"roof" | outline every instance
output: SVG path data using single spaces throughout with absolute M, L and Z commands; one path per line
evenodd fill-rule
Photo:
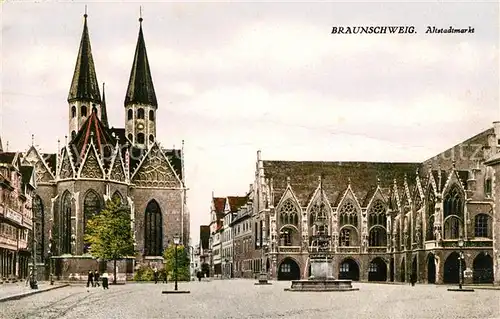
M 41 155 L 43 159 L 44 159 L 48 166 L 52 171 L 54 174 L 56 171 L 56 157 L 57 157 L 55 153 L 44 153 L 42 154 Z
M 116 139 L 112 136 L 110 132 L 99 119 L 96 112 L 91 112 L 90 116 L 87 119 L 82 125 L 75 137 L 70 143 L 71 149 L 75 158 L 79 158 L 83 159 L 86 153 L 87 149 L 90 145 L 90 141 L 92 140 L 98 152 L 104 160 L 105 167 L 108 165 L 112 155 L 113 150 L 116 145 Z
M 243 206 L 247 203 L 248 199 L 248 197 L 246 196 L 228 196 L 227 198 L 231 212 L 236 212 Z
M 85 13 L 84 18 L 84 25 L 80 45 L 72 81 L 68 97 L 68 102 L 76 100 L 83 100 L 97 103 L 101 103 L 101 98 L 91 50 L 91 46 L 87 24 L 87 16 Z
M 4 152 L 0 153 L 0 163 L 5 164 L 12 164 L 16 155 L 16 153 L 14 152 Z
M 319 185 L 319 177 L 323 175 L 322 187 L 329 201 L 333 206 L 337 205 L 347 189 L 349 184 L 361 205 L 368 203 L 367 198 L 374 193 L 374 188 L 379 184 L 384 195 L 388 196 L 395 179 L 399 183 L 403 182 L 405 175 L 410 186 L 414 183 L 417 170 L 420 168 L 420 163 L 363 162 L 331 162 L 309 161 L 263 161 L 265 178 L 273 178 L 274 202 L 275 206 L 287 188 L 287 177 L 290 177 L 290 186 L 302 206 L 307 206 L 314 192 Z
M 152 79 L 151 73 L 147 56 L 146 48 L 142 28 L 142 19 L 140 19 L 141 22 L 139 32 L 134 59 L 132 67 L 127 91 L 125 99 L 125 106 L 132 104 L 138 104 L 149 105 L 157 107 L 157 101 Z
M 214 197 L 213 200 L 215 212 L 217 213 L 217 215 L 218 217 L 220 213 L 222 217 L 225 209 L 226 199 L 227 198 L 218 197 Z

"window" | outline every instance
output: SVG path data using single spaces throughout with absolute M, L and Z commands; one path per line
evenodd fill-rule
M 71 112 L 72 118 L 75 118 L 76 116 L 76 107 L 74 104 L 71 108 Z
M 490 196 L 491 196 L 492 190 L 492 181 L 491 179 L 487 179 L 485 182 L 485 195 Z
M 384 228 L 380 227 L 375 227 L 370 230 L 369 237 L 369 245 L 372 246 L 377 247 L 381 247 L 386 246 L 386 232 Z
M 129 109 L 127 113 L 127 118 L 128 120 L 132 120 L 133 118 L 133 110 L 131 109 Z
M 144 144 L 144 134 L 142 133 L 138 133 L 137 136 L 137 143 L 140 144 Z
M 84 205 L 83 209 L 84 219 L 84 223 L 83 227 L 84 235 L 87 225 L 88 221 L 96 214 L 100 212 L 101 208 L 101 201 L 99 196 L 96 191 L 92 190 L 88 191 L 84 199 Z M 88 243 L 84 243 L 84 247 L 83 249 L 84 253 L 87 253 L 90 247 Z
M 434 240 L 434 225 L 435 203 L 435 197 L 433 189 L 429 189 L 429 190 L 427 202 L 427 215 L 426 236 L 426 240 Z
M 297 210 L 291 201 L 292 200 L 286 200 L 280 209 L 280 219 L 281 225 L 291 224 L 297 226 L 298 226 L 298 212 Z
M 349 272 L 349 263 L 345 262 L 341 264 L 340 268 L 340 272 L 346 273 Z
M 490 218 L 488 215 L 484 214 L 480 214 L 475 217 L 475 222 L 474 231 L 475 237 L 478 237 L 491 238 L 490 229 L 489 222 L 490 224 Z
M 137 118 L 140 119 L 144 119 L 145 113 L 144 114 L 144 110 L 143 108 L 139 108 L 137 111 Z
M 81 108 L 81 116 L 87 116 L 87 107 L 84 105 L 82 105 Z
M 447 193 L 444 199 L 444 216 L 445 220 L 448 216 L 454 215 L 458 217 L 462 217 L 463 215 L 463 203 L 461 195 L 457 186 L 453 186 L 451 190 Z
M 284 263 L 286 264 L 282 264 L 281 267 L 281 272 L 286 273 L 287 273 L 291 272 L 291 268 L 290 264 Z
M 357 212 L 355 208 L 353 203 L 350 201 L 348 201 L 341 207 L 340 212 L 340 224 L 341 226 L 349 224 L 355 227 L 359 226 L 358 225 L 358 219 Z
M 371 272 L 377 272 L 377 264 L 372 262 L 371 264 L 370 262 L 369 269 L 368 271 Z
M 458 239 L 460 235 L 461 226 L 461 222 L 459 218 L 455 216 L 450 216 L 445 220 L 444 225 L 444 239 Z
M 154 137 L 151 133 L 151 135 L 149 135 L 149 141 L 150 143 L 154 143 Z
M 72 213 L 71 212 L 72 208 L 71 197 L 70 193 L 67 190 L 63 195 L 61 201 L 61 210 L 60 215 L 58 219 L 58 230 L 59 236 L 55 238 L 60 238 L 60 254 L 66 254 L 71 253 L 71 217 Z
M 150 121 L 154 121 L 155 119 L 155 114 L 153 110 L 150 110 L 149 113 L 149 119 Z
M 163 251 L 163 244 L 162 242 L 163 236 L 162 217 L 160 208 L 158 204 L 155 200 L 151 200 L 148 204 L 146 208 L 145 217 L 145 241 L 144 252 L 146 256 L 161 256 Z M 214 254 L 215 255 L 219 254 L 217 249 Z
M 350 230 L 348 229 L 344 229 L 341 231 L 340 238 L 340 246 L 349 246 L 350 242 L 349 238 L 350 236 Z
M 370 210 L 368 224 L 369 229 L 373 226 L 377 225 L 381 226 L 385 228 L 387 220 L 386 221 L 386 216 L 385 212 L 386 212 L 384 204 L 379 200 L 377 200 L 374 204 Z

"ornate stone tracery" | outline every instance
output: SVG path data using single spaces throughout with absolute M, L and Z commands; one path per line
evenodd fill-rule
M 179 181 L 172 169 L 170 164 L 162 153 L 160 149 L 155 145 L 147 156 L 139 169 L 135 175 L 134 179 L 134 183 L 139 186 L 148 187 L 179 187 L 180 185 Z
M 298 227 L 299 225 L 299 218 L 298 211 L 296 207 L 289 198 L 281 206 L 279 212 L 279 218 L 281 226 L 288 224 L 294 225 Z
M 81 170 L 80 175 L 81 178 L 85 178 L 102 179 L 103 177 L 102 171 L 97 158 L 94 151 L 91 149 L 89 152 Z

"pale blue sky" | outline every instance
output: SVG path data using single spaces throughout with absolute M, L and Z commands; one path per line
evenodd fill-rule
M 26 150 L 31 143 L 31 133 L 44 152 L 55 152 L 58 138 L 63 140 L 68 131 L 66 101 L 81 35 L 85 3 L 88 7 L 88 22 L 98 82 L 105 82 L 109 120 L 112 126 L 123 127 L 125 117 L 123 103 L 137 38 L 139 6 L 143 7 L 143 28 L 158 101 L 157 136 L 164 146 L 179 146 L 184 138 L 189 210 L 192 217 L 192 237 L 197 241 L 200 223 L 208 223 L 212 189 L 217 196 L 244 195 L 253 179 L 256 151 L 261 148 L 263 159 L 307 160 L 421 161 L 454 144 L 491 126 L 491 121 L 499 120 L 498 3 L 429 2 L 425 3 L 201 3 L 103 2 L 64 3 L 7 2 L 2 4 L 2 70 L 0 134 L 11 150 Z M 331 26 L 413 24 L 419 33 L 400 35 L 330 35 Z M 475 27 L 475 33 L 448 35 L 424 34 L 428 25 L 440 27 Z

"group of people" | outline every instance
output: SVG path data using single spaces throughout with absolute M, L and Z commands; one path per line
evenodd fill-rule
M 91 286 L 92 287 L 98 287 L 100 286 L 99 281 L 100 278 L 102 281 L 102 285 L 103 289 L 109 289 L 108 282 L 108 276 L 107 272 L 104 272 L 101 277 L 99 273 L 96 269 L 93 273 L 90 269 L 88 275 L 87 288 Z

